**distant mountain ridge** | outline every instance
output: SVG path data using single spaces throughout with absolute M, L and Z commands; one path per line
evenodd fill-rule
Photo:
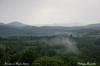
M 4 25 L 16 27 L 21 27 L 32 26 L 32 25 L 23 24 L 23 23 L 16 21 L 14 21 L 7 24 L 1 23 L 0 24 L 0 25 Z M 72 29 L 72 27 L 76 28 L 74 27 L 81 27 L 85 28 L 83 27 L 88 28 L 93 28 L 100 27 L 100 23 L 96 23 L 98 24 L 91 24 L 84 26 L 71 26 Z M 42 27 L 52 27 L 50 28 L 55 27 L 67 27 L 71 28 L 69 26 L 39 26 Z M 38 27 L 36 26 L 35 26 L 33 27 Z
M 0 25 L 4 25 L 4 23 L 0 23 Z
M 21 23 L 17 21 L 13 21 L 13 22 L 7 24 L 5 24 L 9 26 L 20 27 L 24 27 L 28 25 Z
M 42 26 L 40 27 L 27 25 L 19 22 L 17 21 L 12 22 L 7 24 L 0 23 L 0 36 L 34 36 L 39 35 L 37 36 L 44 35 L 50 35 L 55 33 L 59 33 L 63 32 L 72 31 L 86 29 L 100 30 L 99 27 L 100 29 L 100 23 L 96 24 L 92 24 L 85 26 L 70 27 L 65 26 L 67 27 L 63 26 L 65 27 L 61 26 Z
M 88 28 L 95 29 L 100 29 L 100 23 L 96 23 L 98 24 L 90 24 L 84 27 Z

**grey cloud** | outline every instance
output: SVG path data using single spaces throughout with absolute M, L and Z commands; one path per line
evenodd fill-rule
M 100 0 L 0 0 L 0 21 L 7 22 L 13 21 L 17 20 L 23 22 L 27 24 L 34 25 L 40 25 L 38 24 L 42 25 L 53 24 L 59 25 L 62 24 L 66 24 L 65 27 L 68 23 L 68 25 L 83 25 L 93 23 L 99 23 L 100 21 Z

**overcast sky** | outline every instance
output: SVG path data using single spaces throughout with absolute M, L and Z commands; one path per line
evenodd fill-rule
M 26 24 L 33 25 L 38 25 L 36 26 L 45 25 L 62 25 L 66 26 L 67 24 L 67 26 L 80 25 L 84 25 L 94 23 L 100 23 L 100 0 L 0 0 L 0 22 L 3 22 L 8 23 L 12 21 L 19 21 Z

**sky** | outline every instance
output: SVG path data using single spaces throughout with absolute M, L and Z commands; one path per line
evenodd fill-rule
M 100 0 L 0 0 L 0 22 L 7 23 L 14 21 L 18 21 L 23 23 L 26 24 L 38 26 L 49 25 L 57 26 L 61 25 L 62 26 L 72 26 L 85 25 L 89 24 L 100 23 Z

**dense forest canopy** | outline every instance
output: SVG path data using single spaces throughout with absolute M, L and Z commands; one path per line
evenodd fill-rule
M 17 27 L 5 25 L 0 25 L 0 64 L 1 66 L 8 65 L 13 65 L 13 66 L 17 64 L 23 65 L 34 66 L 83 66 L 81 65 L 90 66 L 100 66 L 100 30 L 96 28 L 98 28 L 98 25 L 97 27 L 95 26 L 95 29 L 92 29 L 93 27 L 92 28 L 93 24 L 91 27 L 86 28 L 86 25 L 84 29 L 84 27 L 46 27 L 35 27 L 31 26 L 19 27 L 17 25 Z
M 33 65 L 46 66 L 46 62 L 48 65 L 52 65 L 56 66 L 60 65 L 65 66 L 78 66 L 77 64 L 78 62 L 85 63 L 89 62 L 92 63 L 97 63 L 97 65 L 100 61 L 100 50 L 99 52 L 100 48 L 99 44 L 100 42 L 100 38 L 87 36 L 79 37 L 74 37 L 73 35 L 67 36 L 69 35 L 58 35 L 54 36 L 35 37 L 33 36 L 26 37 L 22 36 L 24 37 L 7 37 L 5 38 L 1 37 L 0 40 L 0 61 L 1 65 L 5 63 L 5 61 L 11 63 L 22 62 L 20 63 L 24 62 L 29 63 L 29 64 L 35 66 Z

